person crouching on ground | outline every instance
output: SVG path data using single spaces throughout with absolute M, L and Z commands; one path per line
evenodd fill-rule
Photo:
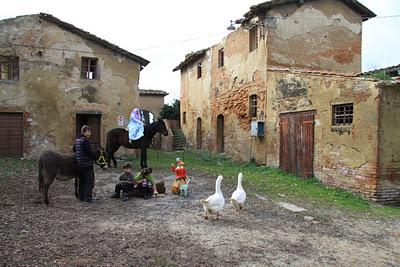
M 127 193 L 130 192 L 134 190 L 134 183 L 135 185 L 134 178 L 132 172 L 132 166 L 129 162 L 125 162 L 123 166 L 123 172 L 120 176 L 119 179 L 119 183 L 117 183 L 115 187 L 115 191 L 112 195 L 111 198 L 120 198 L 121 190 L 123 195 L 122 201 L 126 202 L 129 198 Z
M 177 164 L 176 168 L 174 164 L 171 164 L 171 171 L 176 173 L 176 179 L 172 186 L 172 193 L 175 194 L 179 194 L 180 186 L 187 183 L 187 177 L 186 170 L 183 166 L 184 163 L 181 158 L 176 158 L 176 164 Z
M 150 199 L 153 194 L 156 195 L 158 194 L 155 183 L 155 180 L 149 168 L 143 168 L 135 177 L 134 179 L 135 183 L 135 188 L 136 186 L 140 190 L 143 195 L 144 199 Z

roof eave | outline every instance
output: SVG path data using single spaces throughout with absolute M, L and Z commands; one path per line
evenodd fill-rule
M 244 17 L 243 22 L 244 23 L 248 22 L 251 18 L 269 10 L 273 8 L 291 3 L 295 3 L 300 4 L 304 1 L 294 0 L 272 0 L 274 1 L 269 1 L 261 3 L 257 5 L 251 6 L 249 11 L 244 14 L 243 17 Z M 361 16 L 363 21 L 367 21 L 369 19 L 377 16 L 377 15 L 365 6 L 357 1 L 355 0 L 340 0 L 342 1 L 348 5 L 357 12 Z M 309 1 L 311 0 L 307 0 L 305 1 Z
M 142 68 L 146 66 L 151 62 L 141 57 L 127 51 L 109 42 L 81 29 L 76 27 L 73 25 L 63 21 L 49 14 L 44 13 L 40 13 L 39 18 L 55 24 L 62 28 L 94 42 L 104 47 L 124 56 L 133 60 L 140 64 Z
M 173 69 L 173 73 L 174 72 L 178 70 L 181 70 L 187 67 L 198 60 L 203 57 L 208 49 L 209 48 L 201 50 L 200 50 L 196 52 L 189 56 L 177 66 Z

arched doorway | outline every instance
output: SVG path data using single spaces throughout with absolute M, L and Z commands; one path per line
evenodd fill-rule
M 224 151 L 224 116 L 220 114 L 220 115 L 217 116 L 217 152 L 219 153 L 223 153 Z
M 149 124 L 155 121 L 155 117 L 153 113 L 149 111 L 145 110 L 141 110 L 141 116 L 142 120 L 145 124 Z
M 198 119 L 197 117 L 197 121 L 196 138 L 196 148 L 200 150 L 201 148 L 202 150 L 202 124 L 200 116 Z

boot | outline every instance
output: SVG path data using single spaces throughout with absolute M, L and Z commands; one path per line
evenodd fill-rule
M 111 198 L 120 198 L 120 195 L 118 193 L 114 192 L 111 196 Z
M 122 194 L 123 198 L 122 196 L 122 201 L 125 202 L 129 200 L 129 198 L 128 194 L 124 193 Z

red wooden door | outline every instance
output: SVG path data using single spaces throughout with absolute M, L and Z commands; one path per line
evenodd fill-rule
M 0 113 L 0 156 L 4 156 L 23 157 L 23 113 Z
M 299 112 L 297 113 L 284 114 L 280 115 L 280 168 L 285 171 L 304 178 L 313 176 L 314 127 L 314 112 Z

